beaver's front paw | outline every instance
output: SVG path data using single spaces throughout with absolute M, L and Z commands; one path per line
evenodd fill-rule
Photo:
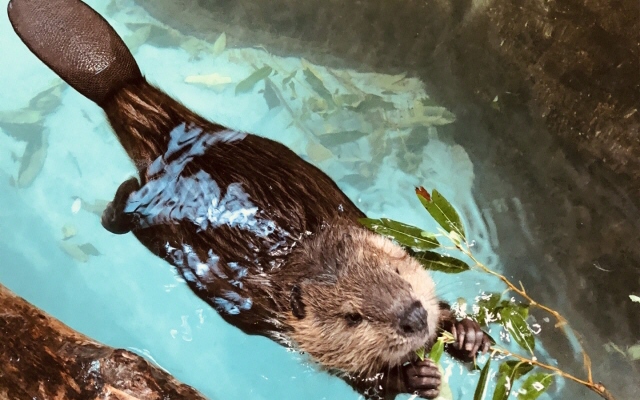
M 477 352 L 481 350 L 484 354 L 488 351 L 491 343 L 490 342 L 489 336 L 482 331 L 480 326 L 477 322 L 470 319 L 462 319 L 464 320 L 454 322 L 451 332 L 453 335 L 455 341 L 452 345 L 453 351 L 449 351 L 455 356 L 463 360 L 470 360 L 474 358 Z
M 412 363 L 404 366 L 404 375 L 406 388 L 408 393 L 415 394 L 426 399 L 434 399 L 439 395 L 441 380 L 441 375 L 436 364 L 431 359 L 425 359 L 425 360 Z
M 102 215 L 101 222 L 104 228 L 115 234 L 122 234 L 127 233 L 135 227 L 135 217 L 133 214 L 125 213 L 124 209 L 127 203 L 129 196 L 140 188 L 137 178 L 130 178 L 119 186 L 113 201 L 108 204 Z

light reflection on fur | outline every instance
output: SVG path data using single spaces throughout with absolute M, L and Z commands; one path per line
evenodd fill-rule
M 248 230 L 263 237 L 268 236 L 276 229 L 273 221 L 257 218 L 258 208 L 251 202 L 239 183 L 232 183 L 226 189 L 224 196 L 220 187 L 206 172 L 200 171 L 190 176 L 183 174 L 185 167 L 194 157 L 203 155 L 209 147 L 219 142 L 231 142 L 243 139 L 247 134 L 231 131 L 225 131 L 212 134 L 204 132 L 200 129 L 188 129 L 184 123 L 172 130 L 167 152 L 152 163 L 148 169 L 149 181 L 138 191 L 132 194 L 128 201 L 124 211 L 138 215 L 140 219 L 140 227 L 144 228 L 152 225 L 177 223 L 184 220 L 189 220 L 203 230 L 224 225 Z
M 174 224 L 183 221 L 190 221 L 202 230 L 210 229 L 225 225 L 249 231 L 260 237 L 265 237 L 277 230 L 273 221 L 256 217 L 259 210 L 251 201 L 239 183 L 229 184 L 223 196 L 223 191 L 208 173 L 201 170 L 187 177 L 185 171 L 187 164 L 196 157 L 204 155 L 209 147 L 221 142 L 231 142 L 244 139 L 246 134 L 233 131 L 225 131 L 212 134 L 182 124 L 171 131 L 168 148 L 165 154 L 154 161 L 147 170 L 149 180 L 139 191 L 132 193 L 125 207 L 125 212 L 137 214 L 141 228 L 162 224 Z M 166 248 L 169 259 L 179 270 L 184 279 L 193 284 L 199 289 L 206 291 L 206 284 L 218 279 L 227 280 L 234 288 L 243 289 L 242 279 L 247 275 L 247 268 L 232 261 L 224 266 L 219 265 L 219 257 L 210 249 L 206 261 L 201 261 L 189 244 L 183 244 L 181 249 L 173 247 L 167 244 Z M 210 298 L 217 311 L 231 315 L 236 315 L 252 307 L 252 300 L 232 290 L 222 290 Z
M 227 280 L 236 288 L 243 289 L 242 280 L 247 274 L 247 268 L 239 266 L 237 263 L 228 263 L 229 270 L 233 272 L 235 276 L 227 276 L 218 266 L 219 258 L 209 249 L 209 258 L 206 262 L 202 262 L 193 250 L 191 246 L 185 244 L 182 249 L 176 249 L 167 244 L 166 249 L 173 265 L 175 265 L 181 273 L 185 280 L 195 284 L 199 289 L 206 290 L 204 284 L 208 281 L 210 282 L 216 279 L 223 279 Z M 241 310 L 249 310 L 252 306 L 252 300 L 230 290 L 223 290 L 218 296 L 214 296 L 210 299 L 213 303 L 217 311 L 231 315 L 235 315 L 239 314 Z

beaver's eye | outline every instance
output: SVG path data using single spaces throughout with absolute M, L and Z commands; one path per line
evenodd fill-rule
M 358 313 L 349 313 L 345 315 L 345 319 L 348 325 L 351 326 L 355 326 L 361 323 L 363 319 L 361 315 Z

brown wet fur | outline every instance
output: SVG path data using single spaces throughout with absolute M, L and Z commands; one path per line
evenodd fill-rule
M 308 353 L 324 367 L 333 370 L 354 373 L 362 377 L 371 377 L 382 371 L 399 366 L 418 348 L 433 341 L 437 334 L 440 311 L 433 281 L 425 270 L 401 248 L 388 240 L 357 227 L 334 227 L 321 233 L 306 246 L 302 260 L 295 260 L 294 269 L 317 268 L 318 273 L 300 281 L 302 300 L 306 307 L 306 318 L 299 319 L 289 314 L 288 325 L 292 327 L 291 337 L 300 349 Z M 426 309 L 428 317 L 427 329 L 407 337 L 399 333 L 399 316 L 416 300 Z M 357 313 L 363 316 L 363 322 L 352 328 L 345 320 L 345 314 Z
M 153 253 L 174 265 L 197 296 L 218 310 L 223 318 L 246 333 L 266 336 L 309 354 L 323 368 L 338 375 L 368 398 L 392 397 L 401 392 L 416 392 L 430 398 L 437 395 L 440 376 L 433 364 L 415 361 L 414 350 L 424 345 L 431 345 L 439 328 L 455 326 L 450 313 L 437 302 L 433 280 L 402 248 L 364 229 L 357 220 L 364 215 L 328 176 L 280 143 L 254 135 L 232 135 L 233 140 L 226 140 L 228 129 L 205 120 L 146 81 L 126 46 L 106 21 L 80 0 L 52 0 L 48 3 L 29 0 L 11 0 L 8 13 L 15 31 L 35 54 L 78 91 L 102 107 L 119 140 L 138 170 L 139 178 L 125 181 L 103 215 L 102 224 L 113 233 L 131 232 Z M 148 203 L 180 216 L 160 223 L 141 224 L 145 215 L 125 211 L 131 194 L 150 188 L 146 185 L 166 172 L 168 153 L 171 132 L 176 129 L 219 138 L 201 152 L 178 146 L 177 152 L 187 152 L 188 160 L 181 168 L 178 176 L 166 175 L 172 184 L 183 178 L 192 185 L 215 183 L 220 189 L 219 199 L 182 185 L 176 193 L 190 203 L 186 205 L 154 194 Z M 233 224 L 211 224 L 203 229 L 180 213 L 183 206 L 218 201 L 234 184 L 250 201 L 256 220 L 272 222 L 274 231 L 260 234 Z M 161 172 L 148 172 L 149 166 L 157 160 Z M 194 266 L 206 266 L 197 275 Z M 244 306 L 239 312 L 228 304 Z M 94 46 L 77 46 L 85 40 Z M 233 192 L 230 201 L 239 201 Z M 466 324 L 465 331 L 476 329 Z
M 171 262 L 165 249 L 167 244 L 175 248 L 188 242 L 203 261 L 210 248 L 225 262 L 247 262 L 245 255 L 254 254 L 242 291 L 222 279 L 204 283 L 204 288 L 187 282 L 197 295 L 209 303 L 212 294 L 225 290 L 234 290 L 252 299 L 253 308 L 238 315 L 221 314 L 224 319 L 250 334 L 264 335 L 307 353 L 324 368 L 339 375 L 358 378 L 358 383 L 382 373 L 390 379 L 417 349 L 435 338 L 441 312 L 430 276 L 399 246 L 363 228 L 357 220 L 365 216 L 325 174 L 279 143 L 252 134 L 234 143 L 218 143 L 207 151 L 206 157 L 196 158 L 186 167 L 191 171 L 203 170 L 211 175 L 222 188 L 238 181 L 266 218 L 287 229 L 290 236 L 280 255 L 253 251 L 277 242 L 280 238 L 271 236 L 260 242 L 243 231 L 223 226 L 202 231 L 189 221 L 132 230 L 137 238 L 153 252 Z M 208 122 L 144 81 L 129 84 L 105 103 L 104 109 L 121 143 L 138 168 L 142 186 L 147 182 L 146 167 L 166 151 L 170 130 L 184 122 L 210 132 L 221 132 L 225 127 Z M 427 311 L 429 328 L 408 338 L 398 333 L 398 318 L 408 306 L 417 300 Z M 292 314 L 291 291 L 295 287 L 299 288 L 306 315 L 300 319 Z M 364 322 L 355 327 L 347 327 L 344 314 L 359 312 Z

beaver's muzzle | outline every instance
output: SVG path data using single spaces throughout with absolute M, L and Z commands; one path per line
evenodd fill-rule
M 427 312 L 419 301 L 415 301 L 404 310 L 406 310 L 399 320 L 399 327 L 400 333 L 406 336 L 421 332 L 428 328 L 427 325 Z

